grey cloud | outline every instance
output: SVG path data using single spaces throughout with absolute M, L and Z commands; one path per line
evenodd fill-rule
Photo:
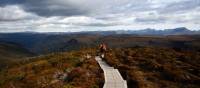
M 145 23 L 146 25 L 146 23 L 151 24 L 164 23 L 166 22 L 166 19 L 162 17 L 157 17 L 159 18 L 137 18 L 136 17 L 135 22 L 141 23 Z
M 116 21 L 112 22 L 108 22 L 107 20 L 97 19 L 91 18 L 89 17 L 83 21 L 86 21 L 88 19 L 88 22 L 83 22 L 81 20 L 77 20 L 80 18 L 77 17 L 76 19 L 72 19 L 68 21 L 64 22 L 66 21 L 59 21 L 62 19 L 66 19 L 62 17 L 57 17 L 57 19 L 55 19 L 49 22 L 45 22 L 41 24 L 47 24 L 62 25 L 71 25 L 75 26 L 90 27 L 106 27 L 115 26 L 122 25 L 124 24 Z M 74 21 L 76 22 L 73 22 Z
M 166 24 L 171 23 L 174 25 L 181 23 L 186 23 L 191 24 L 196 23 L 194 24 L 199 25 L 200 21 L 196 18 L 199 18 L 198 12 L 200 7 L 200 0 L 166 0 L 168 1 L 162 0 L 0 0 L 0 8 L 4 8 L 4 12 L 0 10 L 0 12 L 4 14 L 0 14 L 0 22 L 6 22 L 6 24 L 10 24 L 15 21 L 17 23 L 26 20 L 25 23 L 29 23 L 25 26 L 22 26 L 26 24 L 20 24 L 19 27 L 31 29 L 43 27 L 47 30 L 53 27 L 62 27 L 64 28 L 70 26 L 79 27 L 83 29 L 87 29 L 87 27 L 110 27 L 125 26 L 129 25 L 136 26 L 140 23 L 142 27 L 149 25 L 155 25 L 159 26 L 161 24 Z M 74 19 L 70 19 L 64 22 L 60 22 L 58 21 L 64 19 L 72 17 Z M 16 6 L 21 7 L 17 9 L 7 8 L 10 6 Z M 88 19 L 79 19 L 79 16 L 88 17 Z M 6 25 L 0 25 L 0 28 L 3 27 L 6 29 Z M 12 25 L 8 25 L 8 28 L 12 29 Z M 50 19 L 58 16 L 58 19 Z M 21 11 L 21 13 L 15 12 L 16 10 Z M 34 20 L 33 22 L 29 20 Z M 186 15 L 185 17 L 182 15 Z M 192 14 L 194 15 L 187 15 Z
M 125 0 L 121 1 L 115 0 L 86 0 L 82 1 L 78 0 L 1 0 L 0 3 L 1 7 L 3 5 L 8 5 L 17 4 L 23 6 L 26 11 L 33 12 L 41 16 L 47 16 L 45 17 L 54 16 L 68 16 L 81 15 L 85 15 L 92 14 L 97 15 L 101 14 L 101 15 L 113 13 L 120 13 L 132 11 L 136 11 L 147 10 L 151 9 L 149 4 L 147 1 L 149 0 Z
M 121 24 L 117 23 L 91 23 L 89 24 L 77 24 L 80 26 L 81 25 L 82 26 L 86 26 L 99 27 L 104 27 L 117 26 Z
M 12 22 L 13 21 L 24 20 L 37 19 L 38 17 L 38 16 L 32 13 L 28 13 L 24 11 L 21 7 L 16 5 L 11 5 L 13 6 L 8 6 L 0 7 L 0 13 L 1 11 L 0 17 L 0 21 L 11 21 Z
M 200 7 L 200 0 L 188 0 L 186 1 L 176 2 L 169 4 L 162 8 L 159 8 L 158 12 L 165 14 L 166 13 L 170 13 L 170 14 L 178 12 L 184 12 L 190 10 L 192 10 L 198 7 Z
M 23 3 L 23 5 L 25 10 L 27 11 L 34 12 L 39 15 L 42 16 L 69 16 L 79 15 L 83 15 L 88 13 L 88 11 L 77 6 L 72 3 L 68 2 L 68 0 L 65 0 L 67 1 L 58 0 L 58 2 L 54 1 L 55 0 L 39 0 L 41 1 L 35 0 L 29 0 Z M 59 1 L 62 1 L 60 3 Z
M 25 0 L 0 0 L 0 6 L 3 6 L 16 4 L 24 3 Z
M 45 17 L 54 16 L 66 16 L 85 15 L 101 15 L 110 14 L 125 13 L 127 14 L 135 12 L 142 12 L 155 10 L 156 11 L 164 14 L 165 13 L 178 12 L 192 9 L 200 6 L 200 1 L 198 0 L 189 0 L 179 1 L 175 2 L 174 0 L 170 1 L 173 3 L 159 3 L 164 5 L 161 6 L 163 7 L 153 7 L 154 5 L 151 0 L 105 0 L 83 0 L 85 1 L 77 0 L 0 0 L 0 6 L 4 5 L 17 4 L 23 6 L 26 11 L 33 12 L 41 16 L 47 16 Z M 158 5 L 160 4 L 155 4 Z
M 49 17 L 50 16 L 66 16 L 83 15 L 89 13 L 89 10 L 82 8 L 80 7 L 82 6 L 78 6 L 70 1 L 71 0 L 0 0 L 0 6 L 13 5 L 19 5 L 23 7 L 23 9 L 29 12 L 32 12 L 37 14 L 37 15 Z

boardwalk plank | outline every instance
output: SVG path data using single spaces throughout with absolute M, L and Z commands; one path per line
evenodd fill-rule
M 96 59 L 96 60 L 104 72 L 105 79 L 105 83 L 103 88 L 127 88 L 127 84 L 126 80 L 124 80 L 118 70 L 119 69 L 114 69 L 114 68 L 110 66 L 106 63 L 99 57 L 98 56 L 94 58 Z

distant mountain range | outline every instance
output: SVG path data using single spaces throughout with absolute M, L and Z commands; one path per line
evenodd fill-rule
M 3 34 L 9 35 L 13 35 L 14 34 L 19 35 L 23 34 L 23 36 L 26 35 L 41 35 L 43 36 L 45 33 L 45 36 L 60 35 L 64 35 L 68 34 L 68 35 L 72 34 L 76 34 L 80 35 L 84 34 L 85 35 L 91 34 L 106 35 L 121 34 L 126 34 L 141 35 L 198 35 L 200 34 L 200 30 L 189 30 L 188 28 L 184 27 L 179 27 L 177 28 L 171 29 L 167 29 L 161 30 L 149 28 L 137 30 L 131 30 L 133 29 L 128 30 L 124 29 L 125 30 L 117 30 L 101 31 L 88 31 L 72 32 L 35 32 L 27 31 L 23 32 L 5 33 L 0 33 L 0 37 Z M 39 39 L 41 36 L 38 36 Z
M 169 29 L 162 30 L 150 29 L 149 28 L 147 29 L 132 31 L 131 30 L 125 31 L 117 31 L 118 34 L 131 34 L 146 35 L 187 35 L 200 34 L 200 31 L 192 31 L 184 27 L 179 27 L 181 28 Z
M 180 28 L 171 29 L 159 30 L 147 28 L 148 29 L 138 30 L 121 30 L 105 31 L 101 31 L 85 32 L 86 33 L 93 33 L 105 35 L 118 34 L 127 34 L 142 35 L 193 35 L 200 34 L 200 31 L 192 31 L 184 27 L 178 27 Z

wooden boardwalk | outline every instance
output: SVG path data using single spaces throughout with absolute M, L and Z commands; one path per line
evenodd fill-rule
M 106 63 L 99 57 L 97 57 L 99 56 L 95 57 L 96 61 L 98 62 L 100 66 L 103 70 L 104 72 L 105 82 L 103 88 L 127 88 L 127 84 L 126 80 L 124 80 L 118 70 L 119 69 L 114 69 L 114 68 L 110 66 Z

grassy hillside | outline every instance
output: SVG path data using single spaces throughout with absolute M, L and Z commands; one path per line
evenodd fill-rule
M 90 55 L 94 56 L 94 51 L 90 49 L 84 49 L 84 50 L 68 52 L 58 53 L 49 54 L 49 55 L 35 57 L 25 61 L 20 62 L 16 65 L 8 69 L 1 71 L 0 76 L 0 87 L 3 88 L 13 88 L 11 87 L 20 88 L 97 88 L 102 87 L 102 85 L 104 81 L 103 73 L 102 71 L 93 57 L 87 56 Z
M 200 79 L 200 52 L 196 51 L 179 51 L 175 50 L 172 48 L 150 47 L 134 47 L 130 48 L 121 48 L 110 50 L 107 54 L 105 59 L 107 63 L 119 69 L 123 76 L 128 82 L 128 84 L 129 88 L 181 88 L 198 88 L 200 87 L 199 83 Z
M 72 87 L 81 88 L 92 88 L 101 87 L 103 82 L 103 75 L 101 70 L 96 62 L 93 57 L 89 58 L 86 57 L 88 52 L 91 56 L 95 56 L 96 49 L 82 49 L 80 48 L 92 47 L 96 46 L 103 42 L 111 49 L 107 54 L 105 60 L 111 65 L 119 69 L 123 76 L 128 82 L 128 86 L 131 88 L 135 87 L 142 88 L 161 88 L 165 87 L 172 88 L 199 88 L 200 66 L 199 67 L 200 61 L 200 36 L 198 35 L 153 36 L 121 35 L 105 35 L 83 34 L 22 34 L 24 35 L 19 34 L 15 35 L 16 34 L 0 35 L 0 41 L 1 39 L 21 44 L 20 45 L 14 44 L 0 44 L 0 51 L 1 63 L 7 63 L 5 64 L 0 64 L 3 66 L 7 66 L 9 62 L 12 65 L 6 69 L 1 70 L 0 75 L 0 79 L 2 79 L 0 83 L 0 87 L 5 88 L 13 87 L 20 88 L 25 88 L 29 87 L 34 88 L 41 88 L 39 87 L 48 88 L 68 88 Z M 37 56 L 29 58 L 25 58 L 31 54 L 25 49 L 36 52 L 42 56 Z
M 176 36 L 178 35 L 172 36 L 143 36 L 127 35 L 109 35 L 111 36 L 106 36 L 99 39 L 100 42 L 104 42 L 108 44 L 110 46 L 108 47 L 117 48 L 121 47 L 121 48 L 125 47 L 142 46 L 149 46 L 162 47 L 166 47 L 178 49 L 191 50 L 200 50 L 200 40 L 199 35 L 195 35 L 191 36 L 187 35 L 182 35 Z
M 0 42 L 0 68 L 2 68 L 14 63 L 25 58 L 25 57 L 29 57 L 33 55 L 34 54 L 30 52 L 19 45 L 17 44 L 4 42 Z

